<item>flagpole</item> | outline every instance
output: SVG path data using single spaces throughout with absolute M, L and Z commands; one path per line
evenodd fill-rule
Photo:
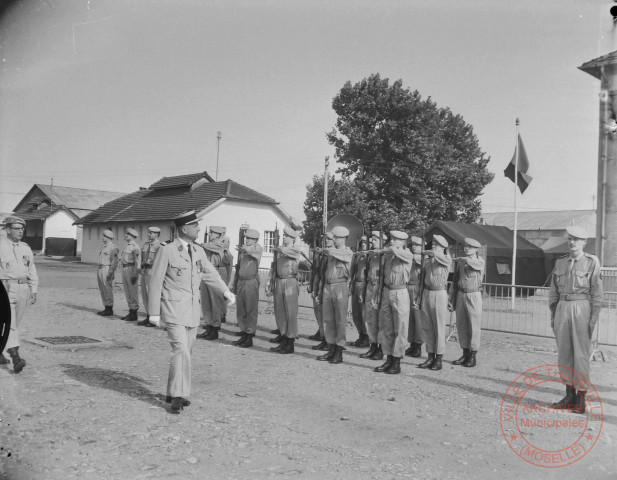
M 514 176 L 514 217 L 513 240 L 512 266 L 511 270 L 512 274 L 511 280 L 512 290 L 511 307 L 513 311 L 515 307 L 516 288 L 515 290 L 516 278 L 516 268 L 517 246 L 517 190 L 518 186 L 517 182 L 518 178 L 519 145 L 519 119 L 516 117 L 516 134 Z

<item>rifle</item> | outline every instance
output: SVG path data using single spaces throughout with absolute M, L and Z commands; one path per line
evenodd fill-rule
M 278 252 L 273 248 L 273 260 L 272 260 L 268 284 L 270 293 L 273 294 L 274 292 L 275 284 L 277 276 L 277 266 Z M 278 225 L 275 223 L 275 227 L 273 243 L 273 247 L 279 247 L 279 232 Z
M 239 275 L 242 253 L 239 249 L 238 254 L 237 262 L 235 266 L 235 271 L 233 289 L 233 293 L 237 293 L 238 283 L 239 279 Z M 244 243 L 244 235 L 247 229 L 248 228 L 240 228 L 239 232 L 238 243 L 238 248 L 242 247 Z
M 425 253 L 424 255 L 425 247 L 425 237 L 423 234 L 422 238 L 422 242 L 421 265 L 421 269 L 419 277 L 418 296 L 419 298 L 417 303 L 419 311 L 422 307 L 422 301 L 425 284 Z
M 457 258 L 454 263 L 454 272 L 452 280 L 452 295 L 450 303 L 452 307 L 452 312 L 456 309 L 458 289 L 459 271 L 459 259 Z

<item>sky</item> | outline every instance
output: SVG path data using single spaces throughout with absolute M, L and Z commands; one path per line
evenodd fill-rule
M 232 179 L 276 199 L 292 216 L 302 219 L 306 185 L 323 172 L 325 156 L 335 157 L 325 135 L 336 123 L 331 101 L 347 80 L 354 83 L 374 73 L 396 81 L 460 115 L 471 125 L 496 177 L 481 195 L 484 212 L 513 211 L 514 185 L 502 175 L 514 152 L 517 117 L 531 166 L 532 184 L 517 201 L 520 211 L 593 209 L 597 178 L 599 81 L 576 67 L 611 50 L 603 37 L 611 2 L 599 0 L 371 0 L 22 0 L 4 13 L 0 25 L 0 212 L 10 212 L 36 182 L 128 193 L 164 177 L 207 170 L 214 178 L 217 166 L 217 134 L 220 130 L 218 180 Z

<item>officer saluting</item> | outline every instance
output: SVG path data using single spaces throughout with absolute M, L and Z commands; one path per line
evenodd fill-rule
M 138 319 L 137 314 L 139 307 L 138 287 L 137 283 L 138 279 L 138 269 L 141 263 L 141 250 L 139 246 L 135 241 L 138 236 L 137 230 L 128 227 L 125 234 L 125 240 L 127 244 L 121 255 L 122 273 L 123 286 L 129 309 L 129 313 L 120 319 L 130 321 L 135 321 Z
M 223 311 L 222 304 L 224 300 L 217 291 L 216 288 L 211 288 L 204 278 L 201 288 L 201 298 L 202 314 L 205 325 L 205 330 L 196 337 L 211 340 L 218 339 L 218 331 L 220 330 Z M 219 226 L 210 227 L 208 242 L 201 245 L 205 251 L 209 261 L 217 270 L 220 274 L 221 270 L 220 267 L 225 255 L 223 242 L 224 228 Z
M 187 399 L 191 391 L 191 352 L 200 320 L 201 311 L 199 290 L 202 277 L 206 277 L 218 286 L 220 292 L 231 304 L 235 303 L 235 298 L 208 260 L 203 249 L 195 246 L 194 241 L 198 238 L 199 230 L 198 220 L 194 211 L 190 211 L 175 217 L 174 222 L 178 229 L 178 237 L 160 249 L 155 259 L 151 274 L 149 289 L 149 303 L 150 321 L 157 326 L 164 322 L 172 349 L 166 400 L 171 403 L 172 411 L 177 412 L 190 403 Z
M 26 223 L 22 218 L 11 216 L 3 220 L 7 230 L 7 237 L 0 237 L 0 278 L 8 294 L 12 321 L 6 346 L 6 350 L 12 358 L 14 373 L 21 373 L 27 362 L 19 356 L 20 341 L 19 334 L 22 320 L 27 304 L 35 304 L 37 295 L 38 278 L 31 249 L 27 244 L 21 241 L 24 235 Z M 8 363 L 5 357 L 0 355 L 0 364 Z
M 142 276 L 141 281 L 142 302 L 146 311 L 146 319 L 137 323 L 137 325 L 149 327 L 155 326 L 149 322 L 148 299 L 148 287 L 151 275 L 151 269 L 161 244 L 159 240 L 160 232 L 160 228 L 152 226 L 148 228 L 148 241 L 142 246 L 141 263 L 141 267 L 138 271 L 138 274 Z
M 98 285 L 104 307 L 105 309 L 96 313 L 101 316 L 109 316 L 113 315 L 113 306 L 114 302 L 113 295 L 113 282 L 119 259 L 119 248 L 111 241 L 115 238 L 112 230 L 104 230 L 102 237 L 103 246 L 100 251 L 98 265 L 97 275 Z
M 572 376 L 583 375 L 588 382 L 590 377 L 591 338 L 601 310 L 603 298 L 603 287 L 601 275 L 601 266 L 598 258 L 583 251 L 588 235 L 581 227 L 572 226 L 567 228 L 570 255 L 557 259 L 551 281 L 549 296 L 549 307 L 551 311 L 551 326 L 554 330 L 558 353 L 558 365 L 571 369 L 559 371 L 561 378 L 568 383 L 566 387 L 566 396 L 558 402 L 552 404 L 552 408 L 571 410 L 577 413 L 585 413 L 585 396 L 587 388 L 584 379 L 573 380 Z

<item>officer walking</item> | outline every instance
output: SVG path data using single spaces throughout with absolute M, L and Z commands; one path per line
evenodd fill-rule
M 422 238 L 416 236 L 412 236 L 410 245 L 413 258 L 408 286 L 408 290 L 411 302 L 411 306 L 409 318 L 408 339 L 410 346 L 405 352 L 405 355 L 412 357 L 420 357 L 424 337 L 423 326 L 420 317 L 417 313 L 417 304 L 419 300 L 419 284 L 422 267 L 422 257 L 421 252 L 424 247 Z
M 456 260 L 452 294 L 448 307 L 449 311 L 456 311 L 456 323 L 460 346 L 463 350 L 463 354 L 458 360 L 452 361 L 453 365 L 462 365 L 466 367 L 476 367 L 476 356 L 480 345 L 482 312 L 483 305 L 481 288 L 485 266 L 485 260 L 477 254 L 481 245 L 477 240 L 470 238 L 465 238 L 464 243 L 465 256 Z
M 141 262 L 141 250 L 139 246 L 135 241 L 138 236 L 137 230 L 128 227 L 125 234 L 125 240 L 127 244 L 121 255 L 122 273 L 123 286 L 129 309 L 129 313 L 120 319 L 130 321 L 137 321 L 137 312 L 139 308 L 138 285 L 138 269 Z
M 259 280 L 258 271 L 263 251 L 263 247 L 257 243 L 260 233 L 253 229 L 247 229 L 245 233 L 245 245 L 237 247 L 240 264 L 236 295 L 237 299 L 237 320 L 241 335 L 233 344 L 243 348 L 249 348 L 253 346 L 253 338 L 256 332 L 258 316 L 259 286 Z
M 368 269 L 366 279 L 365 293 L 363 298 L 364 316 L 366 323 L 367 333 L 370 343 L 368 351 L 360 355 L 361 358 L 367 358 L 373 360 L 382 360 L 383 354 L 381 346 L 378 339 L 380 318 L 379 309 L 373 308 L 373 300 L 378 297 L 379 282 L 382 251 L 383 235 L 380 231 L 373 231 L 371 239 L 371 250 L 368 254 Z
M 359 334 L 359 338 L 355 341 L 350 343 L 350 346 L 364 348 L 369 346 L 369 340 L 365 323 L 364 314 L 363 296 L 366 280 L 365 276 L 368 259 L 368 242 L 366 236 L 362 236 L 359 243 L 359 251 L 354 254 L 351 267 L 351 282 L 352 298 L 351 302 L 353 323 Z
M 588 237 L 584 229 L 577 226 L 567 227 L 569 255 L 561 258 L 557 259 L 551 280 L 549 295 L 549 307 L 551 311 L 551 326 L 555 334 L 558 353 L 558 365 L 566 367 L 559 372 L 566 385 L 566 396 L 558 402 L 552 404 L 552 408 L 570 410 L 576 413 L 585 413 L 585 397 L 590 377 L 590 362 L 593 332 L 600 315 L 603 299 L 603 287 L 601 275 L 601 266 L 598 258 L 583 251 Z
M 383 353 L 387 355 L 387 359 L 385 363 L 375 368 L 374 372 L 383 372 L 389 374 L 397 374 L 401 372 L 400 361 L 404 354 L 407 347 L 407 329 L 411 304 L 408 289 L 408 285 L 413 257 L 410 251 L 403 248 L 408 237 L 405 232 L 397 231 L 390 231 L 391 244 L 390 249 L 385 253 L 383 279 L 383 292 L 378 292 L 381 296 L 379 331 L 379 340 Z M 374 307 L 377 307 L 377 299 L 373 298 Z
M 223 313 L 223 306 L 224 300 L 216 288 L 212 288 L 208 283 L 209 279 L 204 278 L 200 291 L 201 297 L 202 314 L 205 325 L 205 330 L 196 337 L 211 340 L 218 339 L 218 331 L 220 330 Z M 224 231 L 223 227 L 217 226 L 210 227 L 208 243 L 201 244 L 210 262 L 217 270 L 221 279 L 220 271 L 224 269 L 225 273 L 227 268 L 221 269 L 221 264 L 225 256 L 224 251 L 223 239 Z
M 32 251 L 26 243 L 21 241 L 24 235 L 26 223 L 23 219 L 15 216 L 9 216 L 3 221 L 7 231 L 7 237 L 0 237 L 0 278 L 8 294 L 12 320 L 5 350 L 11 355 L 14 373 L 21 373 L 27 362 L 19 356 L 20 340 L 20 329 L 27 304 L 35 304 L 37 298 L 38 278 Z M 5 364 L 9 362 L 5 357 L 0 355 L 0 364 Z
M 141 277 L 141 284 L 142 302 L 146 311 L 146 319 L 137 323 L 137 325 L 149 327 L 155 326 L 149 321 L 148 300 L 148 286 L 151 275 L 151 269 L 161 244 L 159 240 L 160 234 L 160 228 L 151 226 L 148 229 L 148 241 L 143 244 L 141 254 L 141 267 L 138 272 Z
M 442 370 L 442 359 L 445 348 L 445 327 L 448 316 L 448 305 L 447 282 L 449 270 L 452 260 L 446 250 L 448 243 L 444 237 L 436 234 L 433 238 L 432 250 L 422 251 L 425 257 L 424 276 L 424 283 L 422 295 L 422 308 L 426 321 L 424 328 L 428 359 L 418 366 L 425 369 Z
M 103 245 L 99 254 L 97 275 L 98 285 L 104 308 L 105 309 L 96 313 L 101 316 L 109 316 L 113 315 L 113 306 L 114 302 L 113 293 L 113 282 L 119 259 L 119 248 L 112 242 L 114 235 L 111 230 L 103 230 L 102 241 Z
M 314 350 L 323 351 L 328 350 L 328 344 L 325 338 L 325 333 L 323 319 L 323 306 L 319 301 L 321 278 L 325 271 L 325 265 L 327 261 L 327 256 L 321 248 L 315 248 L 314 253 L 313 262 L 315 263 L 313 270 L 315 273 L 312 280 L 312 284 L 308 286 L 307 290 L 311 295 L 313 303 L 313 310 L 318 325 L 318 329 L 316 333 L 308 337 L 309 340 L 315 340 L 321 342 L 311 347 Z M 326 232 L 325 237 L 326 249 L 334 247 L 334 242 L 332 232 Z
M 343 351 L 346 344 L 346 320 L 349 296 L 350 269 L 353 252 L 345 244 L 350 231 L 346 228 L 338 225 L 332 229 L 334 248 L 329 248 L 324 251 L 327 256 L 325 274 L 321 281 L 323 288 L 322 311 L 325 335 L 328 346 L 328 353 L 317 357 L 318 361 L 328 361 L 333 364 L 343 363 Z
M 202 276 L 206 276 L 212 279 L 212 283 L 217 285 L 221 294 L 233 305 L 235 298 L 221 279 L 216 270 L 209 262 L 203 249 L 194 243 L 199 234 L 198 220 L 194 211 L 190 211 L 175 217 L 174 222 L 178 229 L 178 235 L 175 240 L 161 247 L 154 261 L 149 287 L 149 303 L 150 321 L 156 326 L 161 326 L 161 320 L 166 329 L 172 349 L 168 380 L 166 401 L 171 404 L 172 412 L 177 413 L 190 403 L 189 398 L 191 391 L 191 353 L 200 319 L 200 299 L 199 292 Z
M 298 334 L 298 326 L 297 322 L 299 287 L 297 278 L 299 261 L 302 257 L 300 250 L 294 247 L 294 242 L 299 233 L 285 226 L 283 236 L 283 247 L 273 246 L 273 252 L 277 252 L 277 259 L 274 272 L 270 272 L 268 278 L 275 278 L 275 285 L 266 284 L 266 295 L 274 295 L 274 310 L 277 326 L 280 332 L 280 342 L 278 346 L 270 348 L 270 351 L 283 354 L 293 353 L 295 340 Z

